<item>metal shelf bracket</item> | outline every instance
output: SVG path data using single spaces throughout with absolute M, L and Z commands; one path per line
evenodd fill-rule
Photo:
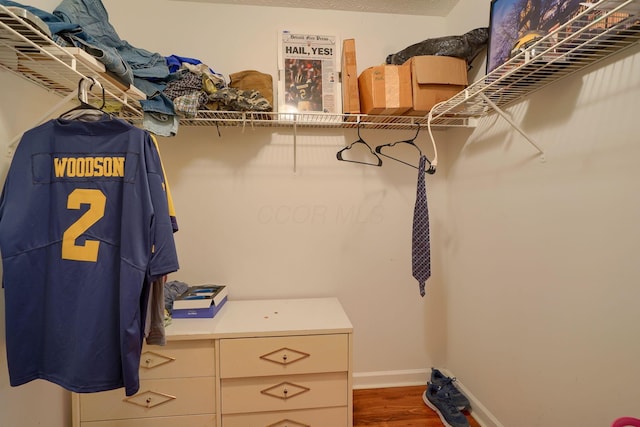
M 505 120 L 519 133 L 542 155 L 544 160 L 544 152 L 534 140 L 519 126 L 501 109 L 487 97 L 484 93 L 480 93 L 479 96 L 494 110 Z

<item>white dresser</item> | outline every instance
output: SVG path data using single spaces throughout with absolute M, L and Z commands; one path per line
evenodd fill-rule
M 99 393 L 73 394 L 73 427 L 173 427 L 177 425 L 193 427 L 352 427 L 352 326 L 337 298 L 314 298 L 310 299 L 228 301 L 214 319 L 174 319 L 166 330 L 167 346 L 145 346 L 142 351 L 140 374 L 140 392 L 127 398 L 122 389 Z

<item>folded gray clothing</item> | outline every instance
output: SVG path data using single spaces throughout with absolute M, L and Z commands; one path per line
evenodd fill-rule
M 178 296 L 182 294 L 188 289 L 189 285 L 183 282 L 177 281 L 167 281 L 164 285 L 164 299 L 165 307 L 170 313 L 172 310 L 173 302 Z

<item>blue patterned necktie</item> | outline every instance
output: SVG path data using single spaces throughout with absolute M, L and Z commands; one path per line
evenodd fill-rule
M 421 296 L 425 296 L 425 282 L 431 275 L 430 261 L 429 221 L 425 179 L 426 158 L 423 154 L 420 159 L 418 173 L 417 191 L 414 212 L 412 243 L 412 275 L 418 281 Z

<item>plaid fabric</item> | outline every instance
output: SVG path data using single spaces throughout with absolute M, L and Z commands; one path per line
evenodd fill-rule
M 173 100 L 175 110 L 177 114 L 186 118 L 192 118 L 196 117 L 199 109 L 204 108 L 205 104 L 207 100 L 207 94 L 202 91 L 197 91 L 189 94 L 183 95 L 178 97 Z
M 183 74 L 183 76 L 168 83 L 163 92 L 166 96 L 172 100 L 179 97 L 198 91 L 202 91 L 202 77 L 199 75 L 189 71 Z

